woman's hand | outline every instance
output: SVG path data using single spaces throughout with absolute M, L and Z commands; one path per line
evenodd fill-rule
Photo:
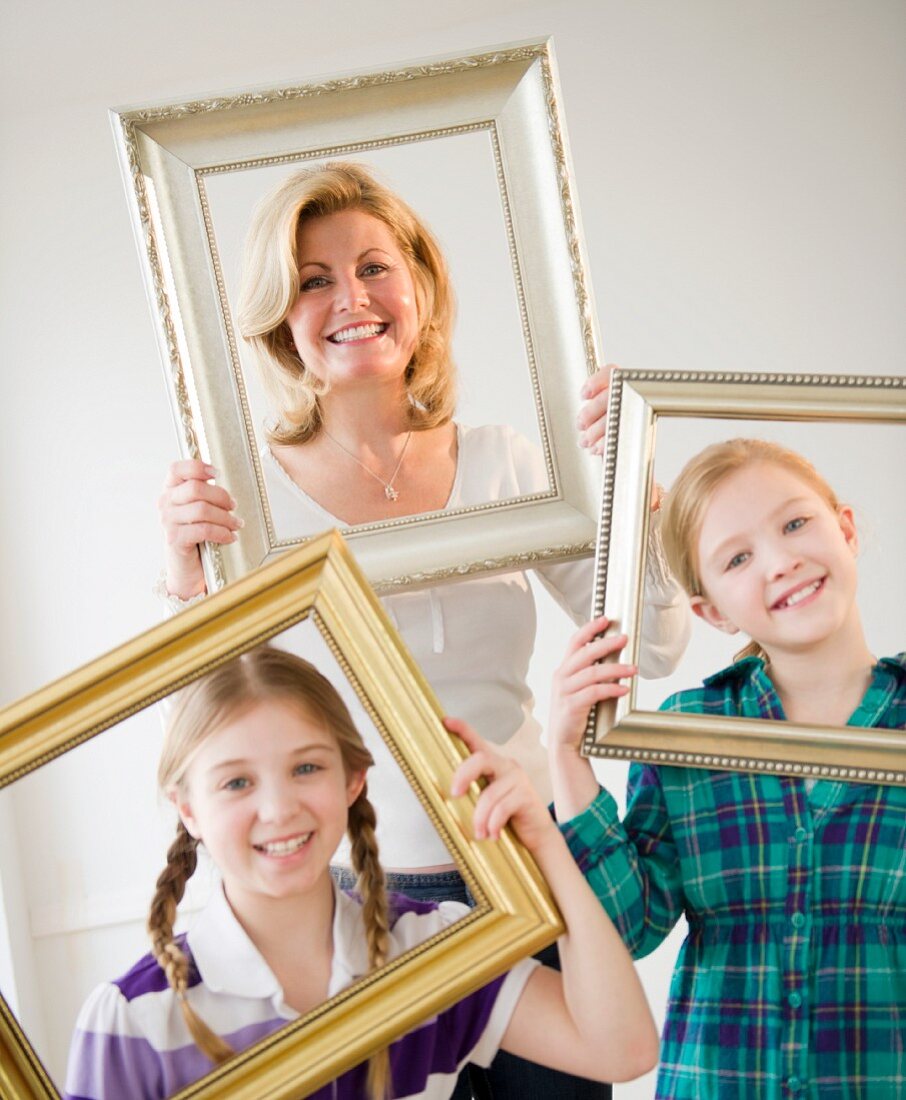
M 579 629 L 570 640 L 564 660 L 554 675 L 548 735 L 550 748 L 578 750 L 591 708 L 600 701 L 622 697 L 630 690 L 629 685 L 621 682 L 637 674 L 638 666 L 604 660 L 617 654 L 626 646 L 627 638 L 624 634 L 601 636 L 610 624 L 608 619 L 602 617 L 591 621 Z
M 579 444 L 594 454 L 602 455 L 604 451 L 609 398 L 610 375 L 615 366 L 607 365 L 600 368 L 585 381 L 580 391 L 580 396 L 584 399 L 584 403 L 578 415 L 577 424 L 579 431 Z
M 456 769 L 451 784 L 451 796 L 458 797 L 465 794 L 471 784 L 483 776 L 490 781 L 479 795 L 473 815 L 473 831 L 476 839 L 498 839 L 504 827 L 509 823 L 524 846 L 536 854 L 552 838 L 559 842 L 559 834 L 548 812 L 523 769 L 513 760 L 497 752 L 464 721 L 448 717 L 443 721 L 446 728 L 460 738 L 472 754 Z
M 174 461 L 169 467 L 158 505 L 165 537 L 166 586 L 168 593 L 187 600 L 206 591 L 199 548 L 202 541 L 223 544 L 235 542 L 237 530 L 243 526 L 243 521 L 233 514 L 236 503 L 226 490 L 211 483 L 217 472 L 199 459 Z

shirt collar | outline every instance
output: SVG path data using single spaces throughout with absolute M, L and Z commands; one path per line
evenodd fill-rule
M 280 1006 L 283 1002 L 283 991 L 277 979 L 233 912 L 225 895 L 222 884 L 218 882 L 208 903 L 196 919 L 187 937 L 188 945 L 202 980 L 213 992 L 252 998 L 268 999 Z M 332 996 L 368 972 L 367 948 L 359 904 L 334 886 L 333 959 L 327 997 Z
M 724 689 L 732 686 L 737 696 L 740 717 L 784 719 L 782 705 L 761 657 L 749 656 L 721 670 L 704 680 L 704 687 Z M 871 682 L 858 706 L 848 720 L 847 726 L 874 727 L 883 717 L 892 702 L 901 682 L 906 681 L 906 652 L 895 656 L 881 658 L 873 668 Z

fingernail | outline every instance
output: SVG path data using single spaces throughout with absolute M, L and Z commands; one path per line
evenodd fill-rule
M 236 499 L 231 496 L 229 498 L 229 508 L 234 510 L 237 505 Z
M 205 464 L 204 469 L 209 477 L 213 478 L 218 476 L 218 472 L 216 468 L 209 464 Z
M 234 517 L 237 524 L 238 528 L 242 529 L 245 525 L 245 521 L 240 517 Z

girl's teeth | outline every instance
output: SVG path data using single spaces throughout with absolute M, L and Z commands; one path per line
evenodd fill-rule
M 816 591 L 820 586 L 821 582 L 819 580 L 796 592 L 786 599 L 781 606 L 783 608 L 791 606 L 799 602 Z
M 380 324 L 372 323 L 373 324 L 361 325 L 346 329 L 334 334 L 330 339 L 335 342 L 341 343 L 378 335 L 383 331 L 384 326 Z
M 284 841 L 272 842 L 259 846 L 266 854 L 275 856 L 288 855 L 298 850 L 309 840 L 311 833 Z

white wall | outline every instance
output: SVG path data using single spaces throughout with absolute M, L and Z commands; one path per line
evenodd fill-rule
M 1 568 L 0 609 L 6 642 L 0 669 L 0 701 L 11 701 L 153 624 L 159 614 L 149 590 L 160 560 L 155 503 L 165 464 L 177 451 L 106 112 L 109 106 L 201 95 L 246 85 L 290 83 L 313 76 L 554 34 L 588 251 L 607 358 L 627 365 L 719 369 L 888 373 L 900 372 L 906 337 L 906 115 L 906 8 L 894 0 L 758 0 L 565 0 L 559 3 L 477 0 L 428 7 L 420 0 L 342 0 L 331 5 L 284 0 L 129 3 L 7 0 L 0 16 L 3 158 L 0 179 L 0 336 Z M 6 811 L 0 877 L 4 893 L 36 923 L 48 904 L 48 881 L 65 873 L 82 889 L 81 852 L 95 840 L 73 829 L 66 815 L 67 787 L 117 784 L 121 772 L 112 764 L 96 770 L 73 767 L 64 782 L 36 779 L 13 795 L 13 826 Z M 128 959 L 141 929 L 128 923 L 101 941 L 85 944 L 64 931 L 35 939 L 33 971 L 40 976 L 82 963 L 104 949 Z M 540 697 L 570 631 L 561 617 L 545 606 L 535 669 Z M 59 855 L 53 870 L 30 862 L 29 829 L 41 821 L 58 832 Z M 675 946 L 668 943 L 643 966 L 652 999 L 662 1004 Z M 153 755 L 154 724 L 137 723 L 138 760 Z M 651 1079 L 617 1091 L 621 1100 L 651 1096 Z M 55 1073 L 64 1057 L 65 1036 L 50 1045 Z M 621 769 L 609 766 L 606 780 L 616 791 L 625 781 Z M 129 878 L 121 866 L 111 870 L 111 890 Z M 60 810 L 45 817 L 37 789 Z M 21 839 L 11 860 L 10 832 Z M 47 1012 L 39 1027 L 59 1027 Z

